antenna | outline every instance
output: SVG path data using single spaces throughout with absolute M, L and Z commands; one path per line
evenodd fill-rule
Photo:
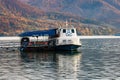
M 66 27 L 68 27 L 68 21 L 66 19 Z
M 70 26 L 73 27 L 72 24 L 72 18 L 70 18 Z

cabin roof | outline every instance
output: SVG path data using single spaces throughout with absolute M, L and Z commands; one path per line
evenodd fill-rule
M 22 33 L 19 35 L 20 37 L 31 36 L 47 36 L 45 35 L 50 36 L 54 36 L 56 33 L 56 29 L 52 29 L 48 30 L 45 30 L 33 31 L 26 32 Z
M 59 29 L 76 29 L 73 27 L 62 27 Z

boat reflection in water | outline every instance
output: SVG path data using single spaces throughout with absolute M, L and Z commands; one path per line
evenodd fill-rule
M 58 66 L 58 77 L 59 75 L 58 80 L 62 80 L 66 79 L 69 80 L 69 79 L 73 80 L 77 80 L 77 73 L 79 69 L 80 71 L 80 63 L 81 57 L 81 53 L 73 54 L 74 53 L 67 55 L 67 53 L 65 54 L 61 55 L 63 54 L 57 54 L 57 56 L 58 62 L 57 60 Z
M 37 68 L 38 73 L 37 71 L 36 74 L 40 74 L 39 77 L 39 79 L 45 79 L 47 80 L 47 79 L 51 80 L 49 79 L 60 80 L 69 79 L 76 80 L 78 75 L 77 76 L 77 72 L 80 70 L 80 66 L 81 54 L 82 56 L 81 52 L 77 53 L 79 52 L 75 53 L 77 52 L 43 52 L 35 53 L 31 52 L 23 53 L 21 51 L 21 57 L 24 63 L 28 65 L 28 63 L 30 64 L 34 64 L 30 66 L 34 69 L 32 71 L 36 70 Z M 34 73 L 35 73 L 35 72 L 31 72 Z

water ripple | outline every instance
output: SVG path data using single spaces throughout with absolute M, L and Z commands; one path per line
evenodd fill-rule
M 59 52 L 43 52 L 35 53 L 31 52 L 25 53 L 20 53 L 18 49 L 19 48 L 5 47 L 1 47 L 0 50 L 0 80 L 120 80 L 120 62 L 119 64 L 120 58 L 120 40 L 118 39 L 98 39 L 100 40 L 94 39 L 96 40 L 84 40 L 82 41 L 83 45 L 80 49 L 81 52 L 77 53 Z

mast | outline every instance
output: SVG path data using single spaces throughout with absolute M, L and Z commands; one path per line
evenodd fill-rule
M 68 21 L 66 19 L 66 28 L 68 28 Z

